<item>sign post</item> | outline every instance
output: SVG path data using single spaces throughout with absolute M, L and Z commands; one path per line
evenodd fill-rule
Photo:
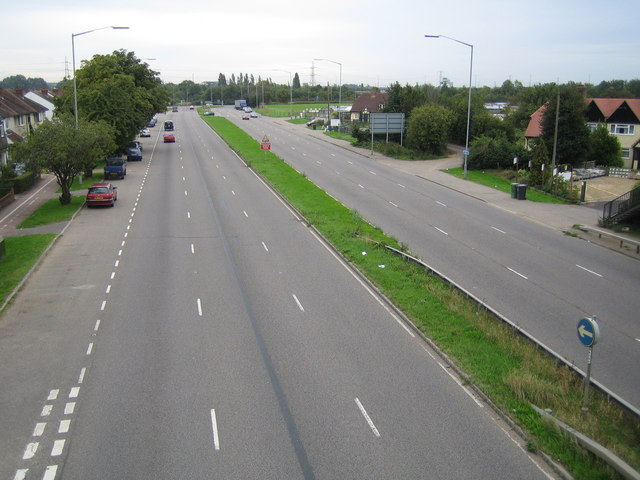
M 271 145 L 270 141 L 267 136 L 265 134 L 261 142 L 261 150 L 263 150 L 265 159 L 266 159 L 266 152 L 267 150 L 271 150 Z
M 584 318 L 579 321 L 577 325 L 577 330 L 578 338 L 582 344 L 588 348 L 588 357 L 587 372 L 584 381 L 582 412 L 585 416 L 588 412 L 588 402 L 590 381 L 592 361 L 593 346 L 597 343 L 600 333 L 596 316 L 588 318 Z

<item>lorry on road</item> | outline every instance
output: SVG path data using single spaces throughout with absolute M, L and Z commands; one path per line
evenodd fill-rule
M 112 177 L 124 179 L 126 172 L 126 160 L 121 157 L 109 157 L 106 161 L 104 169 L 104 179 L 106 180 Z
M 247 101 L 244 99 L 237 99 L 239 100 L 235 100 L 235 109 L 239 110 L 243 110 L 246 106 L 247 108 Z

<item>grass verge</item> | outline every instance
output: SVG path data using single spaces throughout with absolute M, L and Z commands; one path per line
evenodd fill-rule
M 41 206 L 30 216 L 18 225 L 18 228 L 30 228 L 57 222 L 70 220 L 75 213 L 83 204 L 85 200 L 85 196 L 72 196 L 71 203 L 67 205 L 61 205 L 58 198 L 50 199 Z
M 53 240 L 57 236 L 54 234 L 37 234 L 22 236 L 5 238 L 6 255 L 3 261 L 0 261 L 0 306 L 3 305 L 7 297 L 16 287 L 35 263 L 42 253 Z
M 205 121 L 254 169 L 277 190 L 355 266 L 362 272 L 413 321 L 416 326 L 439 346 L 497 406 L 527 433 L 530 449 L 541 449 L 568 468 L 579 479 L 613 479 L 621 477 L 603 462 L 588 453 L 542 418 L 531 408 L 531 404 L 553 410 L 556 417 L 604 445 L 637 469 L 640 465 L 640 422 L 594 391 L 588 408 L 597 414 L 583 416 L 581 412 L 582 384 L 568 369 L 561 367 L 503 324 L 479 309 L 435 276 L 426 275 L 422 268 L 404 261 L 380 245 L 385 244 L 400 248 L 398 242 L 338 202 L 272 153 L 261 151 L 258 143 L 226 119 L 218 117 L 205 117 Z
M 467 170 L 467 180 L 490 187 L 506 193 L 511 194 L 511 181 L 497 175 L 481 171 L 471 170 Z M 528 188 L 526 194 L 527 200 L 538 202 L 565 204 L 567 202 L 557 197 L 550 195 Z M 462 167 L 442 170 L 459 178 L 464 178 L 464 172 Z

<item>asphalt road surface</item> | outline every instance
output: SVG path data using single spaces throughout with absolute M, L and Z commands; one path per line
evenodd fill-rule
M 587 370 L 587 350 L 577 339 L 577 323 L 582 318 L 594 315 L 600 320 L 601 340 L 593 349 L 593 378 L 640 410 L 640 327 L 638 320 L 640 308 L 640 263 L 617 253 L 563 234 L 496 208 L 467 195 L 403 172 L 307 134 L 305 127 L 266 117 L 242 121 L 240 113 L 230 107 L 215 111 L 236 123 L 259 141 L 267 134 L 274 152 L 334 197 L 395 238 L 428 264 L 471 292 L 578 368 Z
M 118 202 L 114 208 L 84 209 L 69 226 L 0 321 L 0 477 L 12 479 L 347 479 L 554 478 L 547 469 L 500 420 L 453 376 L 448 368 L 395 314 L 254 175 L 192 111 L 167 114 L 176 123 L 176 144 L 161 144 L 158 125 L 145 143 L 143 162 L 129 164 L 127 179 L 118 182 Z

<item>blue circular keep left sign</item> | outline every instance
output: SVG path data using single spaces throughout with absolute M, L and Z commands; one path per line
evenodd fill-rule
M 598 340 L 599 334 L 599 327 L 596 318 L 592 317 L 593 318 L 584 318 L 579 321 L 577 325 L 577 330 L 578 338 L 584 346 L 590 347 L 596 344 Z

